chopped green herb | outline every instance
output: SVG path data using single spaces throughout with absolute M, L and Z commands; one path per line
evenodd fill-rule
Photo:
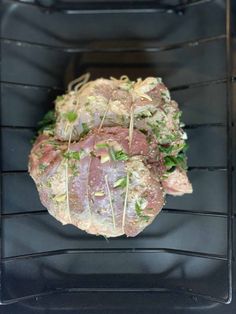
M 177 165 L 186 170 L 187 170 L 187 166 L 186 157 L 185 153 L 181 152 L 180 152 L 176 158 L 177 164 Z
M 46 186 L 50 188 L 52 187 L 50 186 L 52 186 L 50 181 L 46 181 Z
M 162 142 L 163 144 L 167 144 L 175 142 L 177 139 L 178 141 L 178 136 L 175 134 L 168 134 L 164 136 L 163 135 Z
M 174 167 L 178 166 L 184 169 L 187 169 L 186 160 L 186 155 L 182 152 L 180 152 L 177 157 L 171 156 L 167 156 L 164 158 L 164 162 L 165 166 L 171 169 L 173 171 L 167 171 L 170 172 L 174 171 L 174 169 L 172 169 L 172 167 Z
M 135 208 L 136 214 L 140 217 L 142 214 L 142 210 L 139 202 L 137 201 L 135 204 Z
M 73 123 L 77 118 L 77 113 L 73 111 L 70 111 L 66 113 L 65 112 L 64 117 L 71 123 Z
M 37 138 L 37 136 L 35 134 L 32 139 L 30 141 L 31 144 L 34 144 Z
M 184 153 L 188 150 L 189 146 L 187 143 L 185 143 L 182 149 L 183 154 Z
M 178 120 L 180 119 L 182 115 L 182 111 L 179 111 L 177 112 L 173 115 L 173 119 Z
M 43 119 L 39 122 L 38 123 L 39 128 L 38 130 L 38 134 L 40 134 L 44 132 L 45 131 L 51 135 L 55 134 L 54 133 L 54 131 L 56 119 L 55 111 L 54 110 L 50 110 L 44 115 Z
M 58 148 L 60 148 L 60 145 L 57 141 L 53 140 L 48 140 L 47 143 L 52 145 L 53 147 L 57 149 Z
M 161 91 L 161 95 L 164 99 L 165 100 L 170 100 L 170 95 L 168 91 L 168 90 L 164 91 Z
M 172 146 L 167 146 L 159 145 L 159 151 L 168 155 L 171 154 L 172 151 L 174 147 Z
M 114 159 L 112 160 L 127 160 L 129 159 L 128 155 L 121 150 L 117 151 L 113 151 L 114 155 Z
M 149 125 L 151 129 L 154 134 L 158 139 L 160 135 L 160 130 L 158 125 L 156 124 L 147 123 L 148 127 Z
M 125 188 L 127 184 L 127 177 L 123 177 L 119 179 L 114 183 L 113 187 L 115 188 L 119 187 L 121 188 Z
M 52 135 L 53 137 L 55 129 L 55 125 L 48 125 L 50 126 L 46 126 L 43 130 L 44 131 L 39 132 L 42 133 L 40 132 L 47 134 L 48 135 Z
M 140 218 L 142 219 L 146 222 L 148 222 L 150 219 L 150 217 L 146 215 L 142 215 Z
M 171 156 L 167 156 L 165 157 L 164 158 L 164 163 L 166 167 L 171 167 L 176 166 L 177 162 L 175 157 Z
M 148 117 L 152 117 L 153 113 L 148 110 L 145 110 L 141 112 L 136 115 L 137 118 L 143 119 Z
M 99 143 L 95 145 L 97 146 L 95 147 L 100 148 L 109 148 L 109 145 L 106 143 Z
M 88 134 L 90 130 L 87 124 L 88 123 L 82 123 L 82 127 L 83 131 L 82 132 L 80 135 L 82 137 L 83 137 Z
M 46 126 L 50 124 L 55 123 L 56 119 L 55 115 L 55 111 L 53 110 L 48 111 L 44 116 L 43 119 L 39 122 L 38 123 L 39 126 L 42 127 Z
M 128 155 L 121 150 L 117 151 L 114 150 L 113 147 L 109 147 L 109 152 L 111 157 L 113 161 L 122 160 L 127 160 L 129 159 Z
M 48 166 L 47 164 L 42 163 L 40 164 L 39 165 L 39 169 L 40 171 L 44 171 Z
M 64 99 L 64 96 L 60 95 L 58 97 L 57 95 L 56 102 L 58 102 Z
M 71 163 L 70 162 L 69 167 L 72 172 L 73 176 L 77 175 L 78 172 L 77 167 L 75 163 Z
M 149 216 L 145 215 L 142 214 L 144 208 L 143 208 L 145 204 L 144 205 L 145 200 L 141 198 L 142 199 L 138 199 L 140 200 L 136 201 L 135 205 L 135 209 L 136 213 L 138 216 L 140 218 L 146 222 L 148 222 L 150 218 Z
M 80 151 L 69 151 L 65 153 L 64 154 L 63 156 L 68 159 L 71 159 L 80 160 L 84 154 L 84 151 L 82 150 Z

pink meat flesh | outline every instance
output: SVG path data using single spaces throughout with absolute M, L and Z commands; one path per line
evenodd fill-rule
M 109 237 L 125 234 L 128 236 L 134 236 L 141 232 L 145 227 L 149 225 L 160 211 L 163 205 L 164 200 L 161 185 L 154 175 L 150 174 L 145 192 L 145 196 L 147 200 L 147 206 L 143 210 L 143 215 L 148 215 L 149 220 L 145 221 L 138 216 L 134 208 L 128 202 L 127 209 L 127 213 L 125 217 L 125 223 L 123 226 L 124 202 L 125 189 L 114 187 L 114 182 L 127 176 L 126 161 L 112 160 L 102 163 L 97 153 L 96 144 L 101 142 L 108 143 L 118 143 L 123 151 L 131 158 L 138 155 L 145 163 L 145 158 L 148 153 L 148 144 L 146 141 L 145 135 L 134 129 L 133 139 L 131 147 L 129 148 L 128 130 L 120 127 L 105 127 L 99 133 L 97 129 L 79 142 L 70 144 L 70 151 L 79 152 L 84 151 L 86 155 L 79 160 L 68 161 L 70 167 L 72 161 L 76 168 L 76 175 L 70 175 L 68 182 L 69 208 L 70 216 L 69 218 L 65 204 L 62 211 L 58 209 L 51 190 L 45 183 L 54 178 L 58 173 L 59 168 L 64 159 L 63 155 L 67 150 L 65 143 L 59 142 L 50 137 L 43 136 L 39 137 L 32 150 L 30 156 L 30 163 L 29 170 L 31 175 L 37 184 L 40 196 L 42 202 L 53 216 L 64 224 L 71 223 L 91 234 L 102 235 Z M 45 169 L 41 169 L 42 160 L 45 165 Z M 61 171 L 65 171 L 63 167 Z M 148 168 L 145 169 L 149 172 Z

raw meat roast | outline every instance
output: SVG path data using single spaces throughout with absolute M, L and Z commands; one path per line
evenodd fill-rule
M 180 195 L 192 192 L 192 187 L 187 177 L 186 170 L 186 133 L 182 130 L 180 120 L 181 113 L 176 102 L 171 99 L 168 90 L 159 78 L 150 77 L 143 80 L 131 81 L 125 76 L 118 79 L 98 79 L 94 81 L 86 82 L 89 77 L 85 76 L 69 84 L 68 93 L 57 98 L 55 112 L 48 113 L 42 123 L 40 133 L 31 151 L 29 159 L 29 171 L 37 186 L 41 201 L 51 214 L 63 224 L 72 224 L 89 233 L 109 237 L 114 237 L 122 235 L 135 236 L 153 221 L 164 205 L 165 194 Z

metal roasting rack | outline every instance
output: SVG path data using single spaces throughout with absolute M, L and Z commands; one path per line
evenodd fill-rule
M 213 123 L 187 124 L 185 129 L 194 129 L 203 128 L 207 130 L 212 127 L 219 128 L 227 128 L 227 166 L 191 166 L 188 171 L 221 171 L 227 174 L 227 212 L 168 208 L 164 208 L 163 212 L 171 214 L 200 216 L 207 217 L 216 217 L 227 221 L 227 249 L 226 254 L 216 254 L 185 249 L 155 247 L 105 248 L 67 248 L 8 256 L 4 256 L 4 245 L 8 240 L 4 235 L 3 230 L 4 222 L 10 219 L 15 220 L 28 216 L 37 220 L 39 216 L 48 216 L 47 210 L 22 211 L 5 213 L 3 201 L 3 178 L 7 175 L 19 175 L 27 173 L 27 169 L 6 170 L 1 166 L 1 228 L 0 241 L 1 245 L 0 274 L 0 298 L 1 304 L 10 304 L 55 294 L 99 291 L 108 292 L 140 292 L 171 293 L 184 294 L 214 302 L 229 304 L 232 298 L 232 279 L 233 221 L 233 155 L 232 146 L 233 136 L 232 103 L 232 86 L 234 79 L 232 75 L 231 46 L 231 0 L 226 0 L 225 13 L 225 33 L 220 35 L 158 46 L 135 47 L 129 46 L 112 47 L 70 46 L 58 46 L 23 40 L 1 37 L 1 43 L 8 45 L 33 48 L 42 51 L 46 50 L 62 52 L 66 54 L 91 53 L 119 53 L 136 52 L 155 53 L 169 51 L 186 47 L 191 47 L 191 49 L 211 42 L 224 41 L 226 50 L 226 76 L 212 80 L 175 86 L 169 88 L 172 92 L 207 86 L 225 84 L 227 95 L 227 103 L 222 105 L 227 105 L 227 118 L 226 123 Z M 24 295 L 5 299 L 4 289 L 8 279 L 4 268 L 11 263 L 16 263 L 20 261 L 31 261 L 41 258 L 54 257 L 63 255 L 98 254 L 130 254 L 149 253 L 187 256 L 220 261 L 228 268 L 225 278 L 227 289 L 224 297 L 218 297 L 213 294 L 207 294 L 189 289 L 184 289 L 177 287 L 160 287 L 156 286 L 146 287 L 81 287 L 45 288 L 38 293 Z M 135 14 L 159 12 L 163 14 L 183 14 L 190 7 L 204 6 L 210 0 L 180 1 L 173 5 L 161 4 L 157 1 L 142 1 L 82 2 L 30 1 L 22 0 L 17 3 L 23 6 L 36 6 L 46 14 L 51 14 L 55 12 L 63 14 L 107 14 L 111 13 L 120 14 L 126 13 Z M 59 86 L 51 86 L 27 83 L 2 80 L 1 85 L 6 86 L 14 86 L 36 90 L 52 90 L 56 93 L 62 92 L 63 88 Z M 35 126 L 13 125 L 3 124 L 1 119 L 1 152 L 4 152 L 3 139 L 3 130 L 34 130 Z M 104 67 L 113 66 L 109 62 Z M 97 66 L 95 61 L 92 66 Z

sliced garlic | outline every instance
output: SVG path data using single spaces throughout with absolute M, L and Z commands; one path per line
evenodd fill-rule
M 64 193 L 65 194 L 57 195 L 54 197 L 53 196 L 53 200 L 57 201 L 58 202 L 62 202 L 66 200 L 66 194 Z
M 103 191 L 98 191 L 93 194 L 96 196 L 104 196 L 105 195 Z
M 106 155 L 102 155 L 101 158 L 101 163 L 106 163 L 104 162 L 110 161 L 110 157 L 109 154 L 104 154 Z

